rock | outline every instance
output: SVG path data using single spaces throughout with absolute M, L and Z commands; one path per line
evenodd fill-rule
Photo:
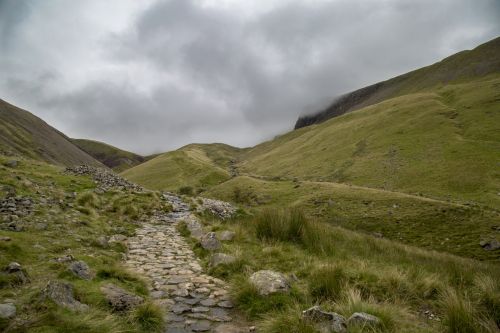
M 1 236 L 0 239 L 0 241 L 4 241 L 6 242 L 11 241 L 11 238 L 6 236 Z
M 248 329 L 245 330 L 241 328 L 234 326 L 235 325 L 225 323 L 218 326 L 212 331 L 215 333 L 245 333 L 249 331 Z
M 103 248 L 107 248 L 109 245 L 108 240 L 106 236 L 101 236 L 96 239 L 96 244 Z
M 322 333 L 328 333 L 332 332 L 339 333 L 347 333 L 347 328 L 346 321 L 344 317 L 334 312 L 328 312 L 322 311 L 319 306 L 314 306 L 302 312 L 303 318 L 316 324 L 318 331 Z
M 256 287 L 260 295 L 267 295 L 280 292 L 284 293 L 289 291 L 290 287 L 289 283 L 285 276 L 281 273 L 269 270 L 262 270 L 252 274 L 250 278 L 250 282 Z
M 127 240 L 127 237 L 121 234 L 115 234 L 110 237 L 108 242 L 111 243 L 115 243 L 122 242 Z
M 210 232 L 206 234 L 200 239 L 200 243 L 203 248 L 210 251 L 214 251 L 220 248 L 221 244 L 217 238 L 215 233 L 214 232 Z
M 72 262 L 69 266 L 70 271 L 77 276 L 85 280 L 90 280 L 93 278 L 94 274 L 91 270 L 89 266 L 83 261 L 74 261 L 76 262 Z
M 222 264 L 230 264 L 236 261 L 236 257 L 234 257 L 234 256 L 222 253 L 216 253 L 212 255 L 210 259 L 210 265 L 213 267 L 215 267 Z
M 66 263 L 71 262 L 75 259 L 74 258 L 71 254 L 69 254 L 67 255 L 53 259 L 53 261 L 60 263 Z
M 8 167 L 13 168 L 17 167 L 18 163 L 18 161 L 16 160 L 10 160 L 4 163 L 4 165 Z
M 112 284 L 106 284 L 100 288 L 104 295 L 109 305 L 116 311 L 124 311 L 129 310 L 143 303 L 145 301 L 142 297 L 128 293 L 127 291 Z
M 202 332 L 209 331 L 211 327 L 211 323 L 209 321 L 205 320 L 202 320 L 198 321 L 194 322 L 196 323 L 191 324 L 190 329 L 195 332 Z
M 349 317 L 348 321 L 348 325 L 368 325 L 375 326 L 379 324 L 381 320 L 377 317 L 367 313 L 361 312 L 355 312 Z
M 75 311 L 85 311 L 89 309 L 88 305 L 81 303 L 74 298 L 74 293 L 73 286 L 69 283 L 58 281 L 49 281 L 49 282 L 42 292 L 43 297 L 50 299 L 58 305 L 69 309 Z
M 81 166 L 70 167 L 66 168 L 66 173 L 77 175 L 90 175 L 93 179 L 98 185 L 96 192 L 102 192 L 107 191 L 113 188 L 120 190 L 126 190 L 139 192 L 143 192 L 144 190 L 141 186 L 132 183 L 119 176 L 108 170 L 101 168 L 97 168 L 87 165 L 79 165 Z
M 28 274 L 27 273 L 18 262 L 11 262 L 5 269 L 4 271 L 8 274 L 15 277 L 16 281 L 16 283 L 20 284 L 24 284 L 29 282 Z
M 234 236 L 235 236 L 235 232 L 226 230 L 220 233 L 219 238 L 222 241 L 229 241 L 233 240 Z
M 482 248 L 488 251 L 492 251 L 500 249 L 500 243 L 498 240 L 494 239 L 492 240 L 486 241 L 482 241 L 479 243 Z
M 208 211 L 219 218 L 224 220 L 225 219 L 230 218 L 234 215 L 236 211 L 235 207 L 228 203 L 223 201 L 205 198 L 200 198 L 202 202 L 200 208 L 199 206 L 198 211 Z
M 16 313 L 16 308 L 14 304 L 12 303 L 3 303 L 5 304 L 0 304 L 0 318 L 3 319 L 9 319 L 15 317 Z

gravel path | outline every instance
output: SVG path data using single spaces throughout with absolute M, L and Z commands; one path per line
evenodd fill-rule
M 228 286 L 224 281 L 210 276 L 204 273 L 199 261 L 185 240 L 176 229 L 176 225 L 181 221 L 190 221 L 196 223 L 196 217 L 192 215 L 188 205 L 181 201 L 179 197 L 172 195 L 164 195 L 165 199 L 174 207 L 173 212 L 153 219 L 136 231 L 136 236 L 128 239 L 129 252 L 126 262 L 131 269 L 146 277 L 151 283 L 151 296 L 159 304 L 165 307 L 168 311 L 166 333 L 203 332 L 230 333 L 250 332 L 250 328 L 238 326 L 233 320 L 232 309 L 233 305 L 228 294 Z

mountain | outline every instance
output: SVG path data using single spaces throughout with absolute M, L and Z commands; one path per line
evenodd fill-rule
M 96 166 L 103 166 L 102 164 L 73 144 L 69 138 L 39 118 L 29 112 L 10 104 L 3 100 L 0 100 L 0 151 L 8 155 L 19 155 L 34 159 L 45 161 L 54 164 L 66 166 L 85 164 Z
M 338 97 L 328 108 L 315 114 L 299 117 L 295 125 L 295 129 L 314 124 L 319 124 L 331 118 L 398 96 L 423 91 L 452 83 L 458 83 L 500 72 L 500 36 L 469 51 L 463 51 L 446 58 L 439 62 L 427 67 L 422 68 L 388 80 L 374 84 Z
M 148 158 L 137 154 L 120 149 L 102 142 L 84 139 L 70 139 L 74 144 L 82 150 L 116 172 L 120 172 L 137 165 L 147 160 Z
M 352 230 L 379 235 L 408 244 L 485 260 L 498 260 L 499 252 L 486 252 L 478 245 L 481 240 L 493 237 L 494 230 L 500 223 L 500 175 L 498 168 L 500 161 L 500 71 L 495 73 L 485 70 L 483 76 L 457 74 L 450 70 L 450 77 L 459 78 L 453 82 L 398 95 L 310 126 L 302 127 L 251 148 L 239 149 L 216 145 L 192 145 L 162 155 L 123 173 L 124 177 L 150 188 L 176 190 L 187 184 L 205 196 L 229 201 L 258 210 L 272 208 L 297 207 L 321 221 Z M 485 46 L 453 56 L 466 64 L 477 63 L 479 48 L 491 49 L 490 45 L 498 45 L 498 39 Z M 498 52 L 495 59 L 488 57 L 487 70 L 500 56 Z
M 132 181 L 152 189 L 169 190 L 177 190 L 185 186 L 196 187 L 201 189 L 221 183 L 231 178 L 231 166 L 235 161 L 236 156 L 240 153 L 240 149 L 228 145 L 215 143 L 216 144 L 191 144 L 183 147 L 175 151 L 164 153 L 148 161 L 123 172 L 122 176 Z

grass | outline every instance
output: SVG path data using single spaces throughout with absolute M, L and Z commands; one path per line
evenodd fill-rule
M 209 221 L 209 229 L 236 231 L 235 241 L 224 244 L 223 251 L 236 257 L 239 263 L 234 267 L 221 267 L 217 275 L 229 280 L 233 289 L 233 296 L 238 309 L 250 320 L 257 321 L 257 326 L 264 332 L 294 331 L 314 332 L 313 325 L 300 319 L 300 312 L 318 303 L 326 310 L 334 311 L 348 318 L 355 312 L 367 312 L 380 318 L 380 324 L 372 327 L 350 327 L 350 332 L 457 332 L 452 314 L 461 309 L 473 309 L 473 314 L 468 317 L 459 317 L 475 327 L 477 332 L 497 332 L 496 324 L 499 307 L 498 298 L 500 268 L 496 265 L 425 250 L 357 233 L 308 218 L 296 217 L 301 214 L 297 209 L 273 211 L 269 208 L 263 211 L 253 208 L 250 213 L 228 221 Z M 260 296 L 248 279 L 251 273 L 263 269 L 277 270 L 288 276 L 293 285 L 290 294 L 276 294 L 269 297 Z M 424 311 L 434 314 L 440 321 L 427 319 Z M 297 234 L 289 230 L 301 230 Z
M 0 267 L 4 267 L 13 261 L 20 263 L 29 275 L 30 283 L 20 285 L 11 277 L 0 274 L 0 300 L 14 299 L 18 314 L 14 320 L 0 322 L 0 332 L 148 332 L 161 331 L 162 318 L 157 309 L 148 303 L 135 312 L 122 315 L 111 311 L 100 290 L 101 285 L 110 282 L 149 300 L 147 285 L 141 278 L 122 267 L 122 256 L 125 249 L 121 243 L 103 247 L 96 241 L 99 237 L 117 234 L 132 235 L 137 227 L 137 219 L 146 218 L 156 210 L 166 209 L 156 193 L 140 193 L 112 191 L 97 195 L 94 191 L 95 185 L 90 177 L 66 175 L 61 168 L 24 158 L 15 169 L 0 166 L 0 198 L 5 194 L 4 188 L 9 187 L 19 195 L 32 197 L 37 204 L 32 215 L 20 219 L 26 230 L 22 232 L 0 230 L 0 235 L 12 238 L 8 242 L 0 241 Z M 74 286 L 76 298 L 90 307 L 90 312 L 77 313 L 61 308 L 48 300 L 42 301 L 39 294 L 49 280 L 62 280 L 70 283 Z M 69 272 L 67 264 L 57 263 L 53 259 L 71 254 L 76 260 L 84 260 L 97 275 L 90 281 L 80 279 Z M 36 228 L 37 223 L 47 223 L 46 230 Z M 0 165 L 8 159 L 0 155 Z M 73 198 L 73 191 L 78 194 Z
M 92 140 L 80 139 L 71 139 L 71 142 L 91 156 L 116 172 L 121 172 L 127 169 L 144 162 L 146 158 L 137 154 L 119 149 L 115 147 L 102 142 Z
M 168 190 L 177 192 L 181 188 L 189 187 L 203 190 L 209 187 L 220 183 L 230 178 L 229 172 L 208 157 L 207 153 L 203 150 L 195 146 L 187 146 L 187 147 L 160 155 L 144 163 L 123 172 L 122 176 L 134 182 L 155 190 Z
M 287 133 L 273 140 L 254 147 L 240 157 L 242 162 L 238 165 L 240 173 L 292 180 L 295 176 L 301 180 L 336 182 L 414 194 L 421 193 L 426 196 L 446 200 L 473 201 L 493 207 L 500 208 L 500 198 L 497 194 L 500 179 L 495 167 L 498 163 L 499 135 L 499 115 L 496 111 L 500 76 L 494 75 L 469 82 L 450 85 L 425 92 L 401 96 L 331 119 L 326 122 Z

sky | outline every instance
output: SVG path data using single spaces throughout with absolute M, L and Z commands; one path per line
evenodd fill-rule
M 500 35 L 500 0 L 273 0 L 259 1 L 237 0 L 0 0 L 0 98 L 35 114 L 70 137 L 95 139 L 141 154 L 156 153 L 171 150 L 193 142 L 203 143 L 220 142 L 242 147 L 251 146 L 292 129 L 298 116 L 321 110 L 339 95 L 432 63 L 461 50 L 470 49 Z

